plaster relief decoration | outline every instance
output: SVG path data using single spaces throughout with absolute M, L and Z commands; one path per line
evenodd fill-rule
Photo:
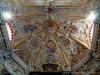
M 13 43 L 14 37 L 13 38 L 14 33 L 12 25 L 10 24 L 11 23 L 6 21 L 5 23 L 7 30 L 9 38 L 9 39 L 11 42 L 12 43 Z

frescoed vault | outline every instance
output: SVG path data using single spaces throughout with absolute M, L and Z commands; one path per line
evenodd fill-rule
M 43 4 L 41 2 L 41 8 L 37 2 L 37 6 L 38 7 L 32 6 L 32 0 L 13 0 L 14 3 L 19 5 L 16 6 L 15 4 L 16 9 L 13 9 L 15 14 L 14 17 L 15 19 L 7 22 L 9 35 L 11 42 L 12 49 L 15 54 L 25 63 L 28 65 L 31 70 L 40 71 L 42 71 L 42 64 L 51 63 L 58 64 L 59 66 L 58 70 L 61 71 L 71 70 L 74 66 L 80 63 L 83 59 L 87 57 L 90 51 L 91 47 L 93 32 L 93 22 L 91 21 L 87 21 L 85 18 L 85 17 L 90 10 L 91 9 L 93 8 L 92 5 L 88 4 L 89 5 L 85 5 L 86 0 L 82 3 L 84 8 L 80 8 L 81 5 L 80 4 L 81 0 L 77 0 L 77 3 L 75 4 L 75 8 L 73 8 L 73 0 L 72 0 L 72 4 L 70 7 L 72 8 L 67 8 L 68 4 L 67 5 L 65 8 L 59 6 L 59 4 L 59 0 L 57 4 L 57 1 L 55 5 L 60 7 L 54 7 L 54 11 L 52 15 L 51 13 L 50 16 L 52 18 L 48 18 L 48 13 L 46 12 L 48 7 L 47 5 L 46 7 L 46 0 L 45 1 Z M 8 9 L 6 4 L 4 7 L 8 10 L 10 10 Z M 62 0 L 66 2 L 68 0 Z M 27 3 L 26 5 L 22 3 Z M 84 9 L 87 7 L 89 9 Z M 33 3 L 36 3 L 36 2 L 33 1 Z M 10 8 L 9 4 L 8 2 L 8 5 Z M 63 2 L 62 4 L 60 4 L 62 6 Z M 8 0 L 10 1 L 12 0 Z M 36 0 L 38 1 L 40 0 Z
M 14 51 L 23 61 L 29 65 L 34 69 L 35 66 L 39 66 L 36 68 L 40 68 L 42 64 L 51 63 L 55 63 L 60 65 L 59 70 L 62 69 L 71 69 L 71 65 L 73 65 L 77 64 L 88 55 L 90 47 L 90 41 L 87 40 L 91 38 L 87 37 L 89 32 L 88 31 L 88 24 L 86 24 L 84 20 L 83 20 L 82 24 L 79 20 L 78 24 L 73 22 L 68 24 L 67 25 L 68 21 L 69 20 L 65 21 L 67 20 L 62 21 L 62 22 L 51 19 L 47 20 L 45 19 L 44 18 L 42 22 L 37 21 L 39 22 L 37 24 L 36 22 L 33 24 L 28 24 L 22 25 L 22 28 L 18 29 L 17 28 L 17 33 L 15 37 L 19 37 L 18 38 L 14 39 L 19 43 L 15 43 L 13 47 L 15 48 L 15 51 Z M 78 25 L 80 22 L 81 26 Z M 25 35 L 23 37 L 21 35 Z M 20 36 L 22 37 L 23 38 L 20 38 Z

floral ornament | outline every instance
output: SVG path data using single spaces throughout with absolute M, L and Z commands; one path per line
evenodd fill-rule
M 67 46 L 68 48 L 70 44 L 70 40 L 66 38 L 65 39 L 62 35 L 59 39 L 61 40 L 59 41 L 62 41 L 63 46 L 67 48 Z
M 69 33 L 73 33 L 72 34 L 76 32 L 77 31 L 77 27 L 71 23 L 70 25 L 64 27 L 64 30 Z
M 24 25 L 24 32 L 28 33 L 29 32 L 33 32 L 38 28 L 36 26 L 30 25 Z
M 15 51 L 15 55 L 16 53 L 19 57 L 20 58 L 23 60 L 24 60 L 24 61 L 27 65 L 29 62 L 30 55 L 31 55 L 29 51 L 25 49 L 21 50 Z

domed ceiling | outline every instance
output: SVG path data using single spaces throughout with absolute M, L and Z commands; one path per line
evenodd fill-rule
M 70 70 L 88 56 L 89 51 L 91 50 L 91 46 L 93 31 L 93 21 L 89 20 L 86 19 L 89 13 L 89 11 L 93 11 L 94 8 L 93 7 L 94 0 L 90 1 L 88 0 L 84 0 L 83 2 L 80 0 L 74 1 L 76 0 L 58 0 L 54 2 L 52 6 L 49 6 L 47 0 L 9 0 L 8 4 L 7 1 L 3 0 L 6 2 L 4 4 L 5 10 L 9 10 L 13 12 L 14 14 L 14 18 L 16 19 L 8 21 L 11 23 L 11 28 L 13 32 L 13 38 L 11 42 L 13 50 L 13 52 L 29 66 L 31 70 L 42 70 L 41 66 L 44 64 L 49 63 L 58 64 L 59 66 L 58 70 L 60 71 L 64 70 L 62 71 Z M 74 7 L 73 5 L 74 3 Z

